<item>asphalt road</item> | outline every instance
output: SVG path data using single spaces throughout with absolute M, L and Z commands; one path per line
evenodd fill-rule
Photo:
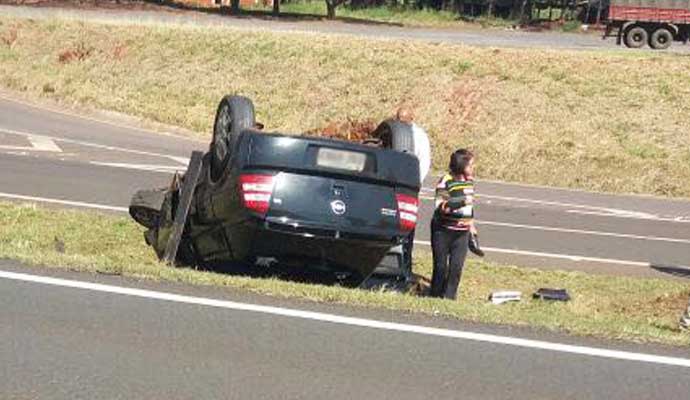
M 574 339 L 523 330 L 473 326 L 452 321 L 405 316 L 393 316 L 381 311 L 357 311 L 341 307 L 273 299 L 212 289 L 127 281 L 116 277 L 86 277 L 91 282 L 118 286 L 116 290 L 146 289 L 145 297 L 102 292 L 113 287 L 94 290 L 10 279 L 0 276 L 0 357 L 0 392 L 3 399 L 278 399 L 508 399 L 687 399 L 690 388 L 688 349 L 615 344 L 579 338 L 576 355 L 568 347 Z M 0 274 L 7 270 L 44 275 L 83 280 L 85 275 L 8 266 L 0 262 Z M 611 348 L 628 352 L 644 351 L 643 360 L 637 355 L 606 353 Z M 171 293 L 190 297 L 161 300 L 157 298 Z M 511 343 L 515 334 L 528 338 L 528 342 Z M 431 323 L 445 330 L 440 332 L 419 326 Z M 214 306 L 203 305 L 209 295 L 214 299 Z M 387 326 L 385 321 L 406 324 Z
M 238 29 L 283 32 L 300 32 L 356 36 L 370 38 L 416 40 L 437 43 L 463 44 L 482 47 L 533 48 L 587 50 L 614 49 L 618 47 L 612 37 L 605 41 L 598 34 L 586 34 L 551 32 L 530 32 L 501 30 L 417 28 L 404 27 L 381 23 L 367 23 L 359 21 L 339 21 L 297 20 L 287 17 L 277 19 L 246 16 L 236 17 L 191 11 L 185 12 L 127 11 L 105 10 L 77 10 L 73 9 L 0 6 L 0 14 L 31 18 L 56 18 L 97 21 L 108 23 L 165 24 L 202 26 L 220 26 Z M 687 52 L 689 47 L 676 43 L 667 51 L 680 52 Z
M 669 276 L 668 272 L 688 276 L 690 267 L 690 202 L 635 196 L 617 196 L 493 182 L 481 181 L 476 185 L 481 198 L 478 210 L 480 234 L 483 246 L 488 249 L 488 259 L 520 265 L 560 268 L 619 274 Z M 52 202 L 62 206 L 99 207 L 116 212 L 124 212 L 133 193 L 140 188 L 167 185 L 173 170 L 183 171 L 191 150 L 207 148 L 205 142 L 169 135 L 158 135 L 137 128 L 115 125 L 53 111 L 0 97 L 0 198 Z M 421 217 L 416 238 L 420 248 L 428 247 L 433 177 L 421 195 Z

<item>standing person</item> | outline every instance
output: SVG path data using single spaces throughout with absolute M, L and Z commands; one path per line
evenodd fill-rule
M 410 125 L 413 133 L 414 151 L 414 155 L 418 158 L 419 162 L 420 182 L 423 184 L 426 177 L 430 169 L 431 163 L 431 156 L 430 141 L 427 134 L 424 129 L 417 125 L 414 121 L 414 115 L 410 109 L 406 107 L 400 107 L 397 111 L 395 118 Z
M 412 130 L 413 136 L 414 154 L 417 158 L 419 162 L 420 183 L 423 185 L 425 179 L 430 169 L 431 163 L 431 155 L 430 142 L 427 134 L 421 127 L 414 123 L 414 113 L 408 108 L 403 106 L 398 109 L 396 113 L 396 119 L 402 122 L 409 124 Z M 404 259 L 403 264 L 410 276 L 412 272 L 412 254 L 414 242 L 415 231 L 412 231 L 407 237 L 403 243 L 404 250 L 403 255 Z
M 473 205 L 474 201 L 474 156 L 472 152 L 466 149 L 459 149 L 451 155 L 449 165 L 449 172 L 441 178 L 436 187 L 435 204 L 436 208 L 431 223 L 431 235 L 433 262 L 433 270 L 431 288 L 431 296 L 452 299 L 456 299 L 463 269 L 468 250 L 471 232 L 476 234 Z

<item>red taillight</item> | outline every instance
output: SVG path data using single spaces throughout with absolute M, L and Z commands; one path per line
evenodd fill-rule
M 274 179 L 272 175 L 244 174 L 240 176 L 240 192 L 244 206 L 249 210 L 264 214 L 268 211 L 274 184 Z
M 418 199 L 415 197 L 402 194 L 396 194 L 396 199 L 397 199 L 400 227 L 404 231 L 411 231 L 415 229 L 418 215 Z

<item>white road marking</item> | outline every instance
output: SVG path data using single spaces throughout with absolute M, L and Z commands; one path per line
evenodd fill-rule
M 649 363 L 690 368 L 690 359 L 582 346 L 496 335 L 438 328 L 368 319 L 294 309 L 237 302 L 175 294 L 171 293 L 78 281 L 4 271 L 0 271 L 0 278 L 4 279 L 99 292 L 165 301 L 264 314 L 344 325 L 375 329 L 490 343 L 502 345 L 611 359 Z
M 0 94 L 0 99 L 44 111 L 47 111 L 55 114 L 67 116 L 87 121 L 94 122 L 127 130 L 135 130 L 146 133 L 164 136 L 174 136 L 166 132 L 154 131 L 149 129 L 145 129 L 133 126 L 130 126 L 96 118 L 87 116 L 47 107 L 8 97 L 4 95 Z M 203 142 L 192 138 L 178 137 L 181 139 L 194 142 L 203 143 Z
M 658 219 L 659 216 L 652 214 L 640 212 L 621 209 L 603 207 L 561 202 L 553 201 L 539 200 L 524 198 L 484 194 L 482 195 L 478 195 L 479 198 L 486 198 L 509 201 L 530 203 L 544 205 L 550 205 L 569 208 L 573 208 L 597 211 L 607 213 L 618 216 L 642 219 Z
M 44 203 L 57 204 L 76 207 L 96 209 L 123 212 L 128 212 L 128 208 L 105 205 L 75 201 L 64 200 L 30 196 L 7 193 L 0 192 L 0 198 L 6 198 L 10 199 Z
M 638 261 L 611 259 L 562 254 L 529 251 L 514 249 L 508 249 L 489 247 L 482 247 L 485 251 L 500 253 L 521 255 L 546 258 L 563 259 L 578 262 L 596 262 L 601 263 L 634 266 L 650 267 L 651 263 Z M 0 192 L 0 198 L 4 198 L 34 202 L 66 205 L 76 207 L 122 212 L 128 212 L 128 208 L 91 203 L 47 198 L 5 193 Z M 430 246 L 430 241 L 415 240 L 415 244 Z M 690 269 L 690 267 L 684 266 L 674 266 L 677 267 Z
M 641 216 L 641 217 L 626 215 L 618 214 L 614 214 L 606 212 L 593 211 L 579 210 L 567 210 L 564 212 L 572 214 L 593 215 L 599 216 L 620 218 L 635 219 L 650 220 L 664 222 L 690 222 L 690 217 L 686 216 L 679 216 L 674 218 L 666 217 L 655 217 L 653 218 Z
M 190 160 L 189 158 L 183 157 L 171 156 L 167 156 L 168 158 L 181 164 L 185 166 L 186 166 L 189 164 Z
M 650 267 L 653 265 L 648 262 L 614 259 L 584 256 L 550 253 L 512 249 L 507 249 L 482 246 L 482 249 L 488 252 L 521 255 L 527 256 L 548 258 L 561 259 L 577 262 L 592 262 L 608 264 L 645 267 Z M 426 246 L 431 246 L 431 241 L 415 240 L 414 243 Z M 673 265 L 674 268 L 681 268 L 690 270 L 690 266 Z
M 109 167 L 118 168 L 139 170 L 170 173 L 180 172 L 184 172 L 184 167 L 176 166 L 155 165 L 149 164 L 140 164 L 118 163 L 96 162 L 92 161 L 90 164 Z
M 657 215 L 635 211 L 577 204 L 538 200 L 523 198 L 508 197 L 485 194 L 477 195 L 477 199 L 488 198 L 494 198 L 494 199 L 537 204 L 558 206 L 562 207 L 581 208 L 578 210 L 567 210 L 564 212 L 588 215 L 594 215 L 606 217 L 633 219 L 650 220 L 664 222 L 690 223 L 690 217 L 685 216 L 671 217 L 662 217 Z M 435 200 L 433 196 L 419 195 L 420 200 Z M 490 204 L 490 199 L 484 202 Z
M 0 150 L 20 151 L 23 152 L 27 151 L 50 152 L 62 152 L 61 148 L 56 145 L 55 141 L 50 138 L 44 136 L 31 134 L 28 134 L 24 136 L 29 142 L 30 146 L 18 146 L 0 145 Z M 8 133 L 3 130 L 0 130 L 0 133 Z
M 159 153 L 130 149 L 115 146 L 111 146 L 94 143 L 89 142 L 58 137 L 53 136 L 41 135 L 2 128 L 0 128 L 0 133 L 4 133 L 22 136 L 35 136 L 52 140 L 57 142 L 68 143 L 83 146 L 118 152 L 123 152 L 133 154 L 164 158 L 165 158 L 175 161 L 185 166 L 189 163 L 189 158 L 168 155 Z
M 35 135 L 27 136 L 35 151 L 36 150 L 52 152 L 63 152 L 56 144 L 52 139 L 43 136 Z
M 641 240 L 657 241 L 690 244 L 690 239 L 686 239 L 662 237 L 648 236 L 629 234 L 618 233 L 576 229 L 551 227 L 543 226 L 508 223 L 484 220 L 477 220 L 477 224 L 482 225 L 486 225 L 507 227 L 521 229 L 537 230 L 557 232 L 580 234 L 598 236 L 615 237 L 628 239 Z

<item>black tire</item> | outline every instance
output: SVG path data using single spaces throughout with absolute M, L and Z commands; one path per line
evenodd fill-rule
M 640 48 L 647 44 L 649 35 L 647 31 L 643 27 L 639 26 L 633 26 L 625 30 L 624 40 L 624 44 L 629 48 Z
M 381 123 L 374 132 L 374 136 L 380 139 L 383 145 L 383 147 L 392 149 L 397 151 L 414 154 L 415 147 L 414 144 L 414 135 L 412 125 L 395 119 L 390 119 Z
M 255 116 L 254 105 L 250 99 L 242 96 L 225 96 L 221 101 L 218 107 L 214 123 L 213 136 L 210 147 L 210 151 L 212 155 L 211 164 L 211 173 L 214 180 L 220 177 L 227 163 L 230 154 L 239 135 L 243 129 L 254 127 L 256 123 Z
M 143 226 L 150 229 L 155 229 L 158 227 L 160 220 L 161 208 L 166 194 L 165 189 L 158 189 L 156 190 L 141 190 L 136 192 L 130 201 L 129 212 L 132 218 L 137 222 Z
M 673 40 L 673 35 L 669 29 L 663 28 L 659 28 L 652 33 L 649 39 L 649 44 L 651 48 L 658 50 L 663 50 L 669 48 Z

